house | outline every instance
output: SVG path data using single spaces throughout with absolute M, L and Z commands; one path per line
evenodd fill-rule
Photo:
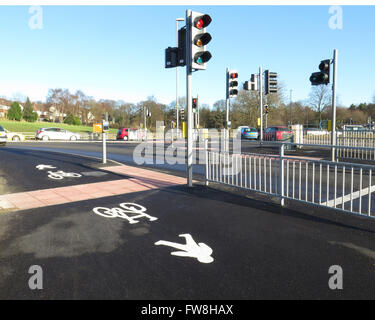
M 48 121 L 49 119 L 49 112 L 47 107 L 43 104 L 37 103 L 33 103 L 33 109 L 38 115 L 38 121 Z
M 5 118 L 7 115 L 8 111 L 10 107 L 5 105 L 0 105 L 0 118 Z

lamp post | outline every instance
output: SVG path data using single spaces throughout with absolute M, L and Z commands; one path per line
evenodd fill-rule
M 178 140 L 179 136 L 179 115 L 178 96 L 178 67 L 176 67 L 176 106 L 176 137 Z M 178 22 L 180 21 L 184 21 L 184 18 L 176 18 L 176 47 L 178 47 Z M 172 135 L 172 139 L 173 141 L 173 137 Z

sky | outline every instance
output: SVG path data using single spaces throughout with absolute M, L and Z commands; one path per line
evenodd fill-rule
M 216 101 L 225 98 L 225 73 L 227 67 L 238 71 L 240 83 L 249 80 L 252 73 L 258 73 L 259 67 L 278 73 L 279 82 L 284 86 L 285 102 L 289 103 L 291 89 L 293 101 L 307 100 L 311 89 L 309 78 L 312 72 L 317 72 L 321 60 L 333 58 L 333 49 L 338 49 L 337 93 L 339 104 L 348 107 L 351 103 L 371 102 L 375 94 L 373 76 L 375 72 L 375 6 L 342 6 L 342 28 L 331 29 L 329 23 L 337 12 L 329 13 L 330 6 L 237 6 L 180 6 L 160 5 L 126 6 L 42 6 L 42 24 L 38 25 L 35 19 L 36 12 L 29 6 L 0 6 L 0 96 L 13 97 L 28 96 L 33 100 L 45 101 L 49 88 L 67 88 L 73 91 L 78 89 L 97 99 L 110 99 L 137 102 L 153 96 L 160 102 L 168 104 L 175 100 L 176 90 L 176 69 L 165 69 L 165 48 L 176 45 L 176 18 L 184 17 L 187 9 L 210 14 L 212 21 L 207 30 L 213 38 L 206 48 L 213 54 L 206 70 L 193 73 L 192 96 L 198 95 L 200 103 L 211 105 Z M 186 95 L 186 68 L 179 67 L 179 96 Z

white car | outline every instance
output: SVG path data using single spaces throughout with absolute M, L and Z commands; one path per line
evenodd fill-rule
M 37 131 L 36 136 L 36 140 L 41 140 L 45 141 L 54 140 L 66 140 L 75 141 L 80 139 L 80 135 L 61 128 L 42 128 Z
M 23 134 L 14 132 L 9 132 L 9 131 L 5 129 L 7 136 L 7 140 L 10 141 L 14 141 L 16 142 L 21 141 L 25 141 L 25 136 Z
M 0 128 L 0 145 L 5 145 L 7 140 L 7 134 L 5 130 L 1 125 Z

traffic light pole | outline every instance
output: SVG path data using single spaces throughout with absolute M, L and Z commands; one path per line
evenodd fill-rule
M 260 98 L 259 96 L 260 102 L 260 142 L 264 141 L 263 140 L 263 76 L 262 67 L 260 67 L 259 70 L 259 92 Z
M 106 141 L 106 132 L 104 130 L 104 126 L 102 123 L 102 152 L 103 156 L 102 159 L 102 163 L 105 164 L 107 163 L 107 158 Z M 105 115 L 105 122 L 109 121 L 108 120 L 108 112 L 106 112 Z
M 229 68 L 226 68 L 226 82 L 227 82 L 226 86 L 227 90 L 226 95 L 226 123 L 224 137 L 224 151 L 228 152 L 229 150 L 229 144 L 228 139 L 229 141 L 229 130 L 228 126 L 229 120 L 229 111 L 230 107 L 229 92 Z
M 147 119 L 146 121 L 147 117 L 146 111 L 147 109 L 145 105 L 144 108 L 144 137 L 146 142 L 147 140 L 147 131 L 146 127 L 147 123 Z
M 186 77 L 187 77 L 186 81 L 187 87 L 186 86 L 187 114 L 187 183 L 188 187 L 193 187 L 192 180 L 193 176 L 192 172 L 193 156 L 192 152 L 193 148 L 193 131 L 192 129 L 193 125 L 192 102 L 191 86 L 192 82 L 192 59 L 190 50 L 190 45 L 192 41 L 190 34 L 190 32 L 187 32 L 186 51 Z M 192 24 L 191 18 L 192 10 L 186 10 L 186 20 L 187 30 L 191 30 Z
M 331 146 L 332 144 L 331 155 L 332 161 L 335 161 L 335 150 L 334 146 L 336 146 L 336 96 L 337 76 L 337 49 L 334 50 L 333 63 L 333 74 L 332 95 L 332 118 L 331 139 Z

